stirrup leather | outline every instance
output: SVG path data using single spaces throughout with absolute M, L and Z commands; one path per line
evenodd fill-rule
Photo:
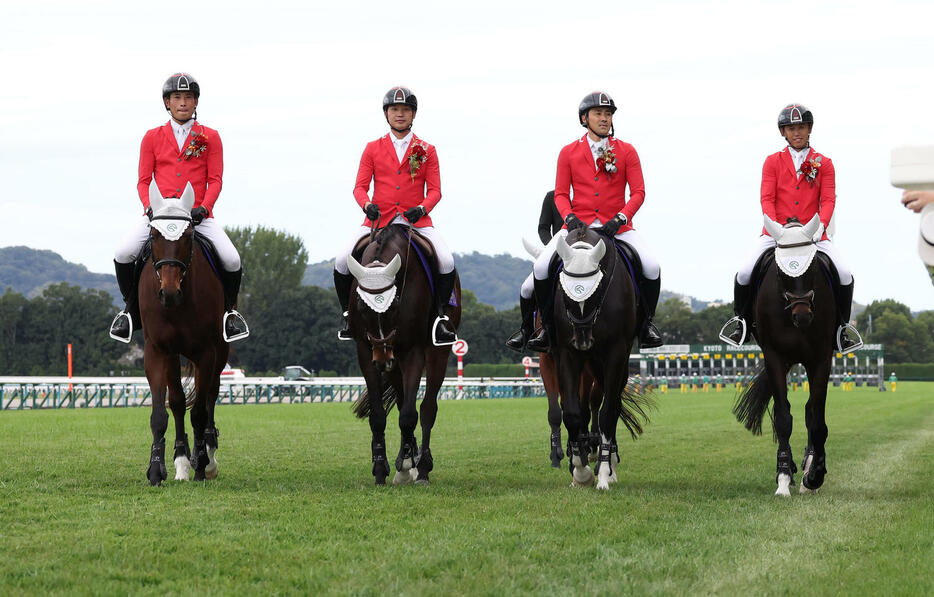
M 431 334 L 432 344 L 435 346 L 451 346 L 457 341 L 456 332 L 455 333 L 455 339 L 449 342 L 439 343 L 437 340 L 437 334 L 439 325 L 443 321 L 449 321 L 449 317 L 446 315 L 441 315 L 436 318 L 432 326 Z
M 734 347 L 739 348 L 743 345 L 748 338 L 747 334 L 748 332 L 747 325 L 744 319 L 738 316 L 734 316 L 724 324 L 719 333 L 719 338 L 726 343 Z M 739 323 L 742 330 L 742 334 L 739 344 L 736 343 L 725 334 L 725 330 L 733 323 Z
M 846 349 L 846 353 L 863 347 L 863 340 L 859 332 L 853 325 L 847 323 L 839 326 L 836 333 L 836 347 L 839 352 L 845 352 L 841 345 L 843 331 L 851 332 L 855 336 L 855 340 L 851 337 L 850 339 L 856 341 L 853 346 Z
M 248 325 L 242 315 L 234 309 L 225 312 L 222 324 L 223 337 L 225 342 L 229 343 L 248 337 L 250 333 Z M 227 323 L 229 318 L 236 317 L 243 325 L 244 329 L 245 330 L 228 337 L 227 330 Z
M 127 344 L 131 342 L 132 335 L 134 330 L 132 318 L 126 310 L 121 310 L 114 318 L 110 327 L 109 335 L 111 338 Z M 126 338 L 118 336 L 113 333 L 113 329 L 117 322 L 121 317 L 125 317 L 128 323 L 129 333 Z

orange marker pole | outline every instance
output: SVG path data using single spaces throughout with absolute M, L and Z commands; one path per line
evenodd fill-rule
M 68 378 L 71 379 L 73 375 L 72 345 L 70 342 L 67 346 L 67 366 Z M 72 390 L 72 385 L 73 384 L 69 383 L 69 392 L 73 391 Z

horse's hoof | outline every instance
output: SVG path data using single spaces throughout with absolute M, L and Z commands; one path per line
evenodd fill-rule
M 609 479 L 599 479 L 596 485 L 596 489 L 599 490 L 608 490 L 610 489 L 609 484 Z
M 428 486 L 430 483 L 428 476 L 427 475 L 425 476 L 416 478 L 415 483 L 417 485 Z
M 218 475 L 218 468 L 215 462 L 213 468 L 206 466 L 205 473 L 205 480 L 211 480 L 216 479 Z
M 588 487 L 594 485 L 595 478 L 589 465 L 582 469 L 574 467 L 575 468 L 572 474 L 572 486 L 577 487 Z
M 189 459 L 183 455 L 174 460 L 175 468 L 175 475 L 174 479 L 177 481 L 189 481 L 191 468 Z
M 552 458 L 551 461 L 551 467 L 560 469 L 561 467 L 561 461 L 560 459 Z
M 790 475 L 784 474 L 780 474 L 778 477 L 778 486 L 776 491 L 774 495 L 779 496 L 786 497 L 790 497 L 790 487 L 792 480 Z
M 167 473 L 164 468 L 154 463 L 150 465 L 147 471 L 147 478 L 151 486 L 161 486 L 163 481 L 167 478 Z
M 378 477 L 376 478 L 375 479 L 375 485 L 378 486 L 385 486 L 386 484 L 386 477 Z
M 407 470 L 397 471 L 392 481 L 393 485 L 407 485 L 413 483 L 417 477 L 417 473 L 416 469 L 409 469 Z
M 807 488 L 802 479 L 802 481 L 799 487 L 799 493 L 802 494 L 810 494 L 815 495 L 818 493 L 818 489 L 811 489 Z
M 193 480 L 196 481 L 204 481 L 206 480 L 205 473 L 204 469 L 196 469 L 195 472 Z

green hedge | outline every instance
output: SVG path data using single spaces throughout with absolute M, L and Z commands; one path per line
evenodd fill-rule
M 466 363 L 464 367 L 464 377 L 523 377 L 525 374 L 525 368 L 520 364 L 507 363 L 503 364 Z
M 929 381 L 934 380 L 934 363 L 905 363 L 891 364 L 887 363 L 884 368 L 884 374 L 886 381 L 893 371 L 894 371 L 898 380 L 911 381 Z

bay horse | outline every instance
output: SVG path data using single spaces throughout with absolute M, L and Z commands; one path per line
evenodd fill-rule
M 445 376 L 450 350 L 449 346 L 436 346 L 432 343 L 431 328 L 436 312 L 429 276 L 412 246 L 414 230 L 411 226 L 389 225 L 371 234 L 358 263 L 352 254 L 348 256 L 348 266 L 354 279 L 348 317 L 351 334 L 355 341 L 359 366 L 368 390 L 355 402 L 354 411 L 358 418 L 368 418 L 372 436 L 371 445 L 372 471 L 376 485 L 384 485 L 390 472 L 387 462 L 385 432 L 387 411 L 398 405 L 401 443 L 395 463 L 394 484 L 428 484 L 433 462 L 430 446 L 431 433 L 437 414 L 437 397 Z M 455 330 L 461 321 L 460 281 L 455 277 L 454 304 L 447 307 L 447 313 Z M 425 393 L 420 407 L 422 440 L 420 450 L 414 433 L 419 417 L 416 402 L 423 373 L 426 381 Z
M 555 339 L 553 349 L 563 401 L 563 418 L 568 434 L 568 455 L 573 487 L 594 484 L 594 474 L 589 467 L 587 425 L 581 410 L 581 381 L 585 368 L 589 367 L 595 380 L 603 389 L 604 398 L 599 415 L 600 446 L 597 464 L 597 489 L 608 490 L 609 483 L 617 481 L 616 470 L 619 462 L 616 424 L 621 419 L 634 440 L 643 432 L 643 423 L 648 421 L 646 410 L 654 404 L 648 397 L 628 387 L 629 356 L 638 331 L 637 303 L 632 271 L 611 240 L 588 228 L 578 228 L 557 241 L 557 251 L 563 262 L 554 304 Z
M 227 361 L 229 346 L 223 339 L 222 326 L 224 301 L 221 283 L 204 253 L 196 244 L 190 214 L 194 201 L 194 191 L 188 183 L 180 199 L 163 198 L 159 192 L 151 188 L 150 199 L 153 215 L 150 226 L 151 256 L 142 269 L 138 292 L 140 312 L 144 335 L 144 366 L 152 397 L 151 429 L 153 440 L 147 478 L 152 486 L 160 485 L 167 477 L 165 462 L 165 435 L 168 424 L 166 397 L 173 414 L 176 432 L 174 449 L 175 479 L 187 481 L 192 467 L 195 480 L 214 479 L 218 473 L 215 452 L 218 446 L 218 432 L 214 419 L 214 410 L 219 391 L 220 375 Z M 188 397 L 183 389 L 180 362 L 181 355 L 188 359 L 188 374 L 194 374 L 194 384 Z M 185 430 L 185 411 L 190 404 L 194 441 L 193 460 Z
M 773 438 L 778 441 L 775 495 L 790 496 L 789 488 L 794 482 L 793 476 L 797 470 L 791 451 L 792 416 L 787 395 L 786 377 L 791 367 L 800 363 L 805 367 L 810 385 L 805 411 L 808 438 L 802 465 L 803 473 L 799 492 L 815 492 L 822 486 L 826 472 L 825 444 L 828 434 L 825 418 L 825 408 L 837 323 L 837 308 L 832 285 L 831 265 L 816 248 L 814 237 L 821 222 L 816 214 L 806 226 L 794 221 L 782 226 L 765 217 L 766 229 L 777 244 L 774 255 L 766 255 L 754 307 L 756 337 L 764 355 L 764 365 L 738 397 L 732 413 L 755 435 L 761 434 L 763 417 L 773 399 Z

